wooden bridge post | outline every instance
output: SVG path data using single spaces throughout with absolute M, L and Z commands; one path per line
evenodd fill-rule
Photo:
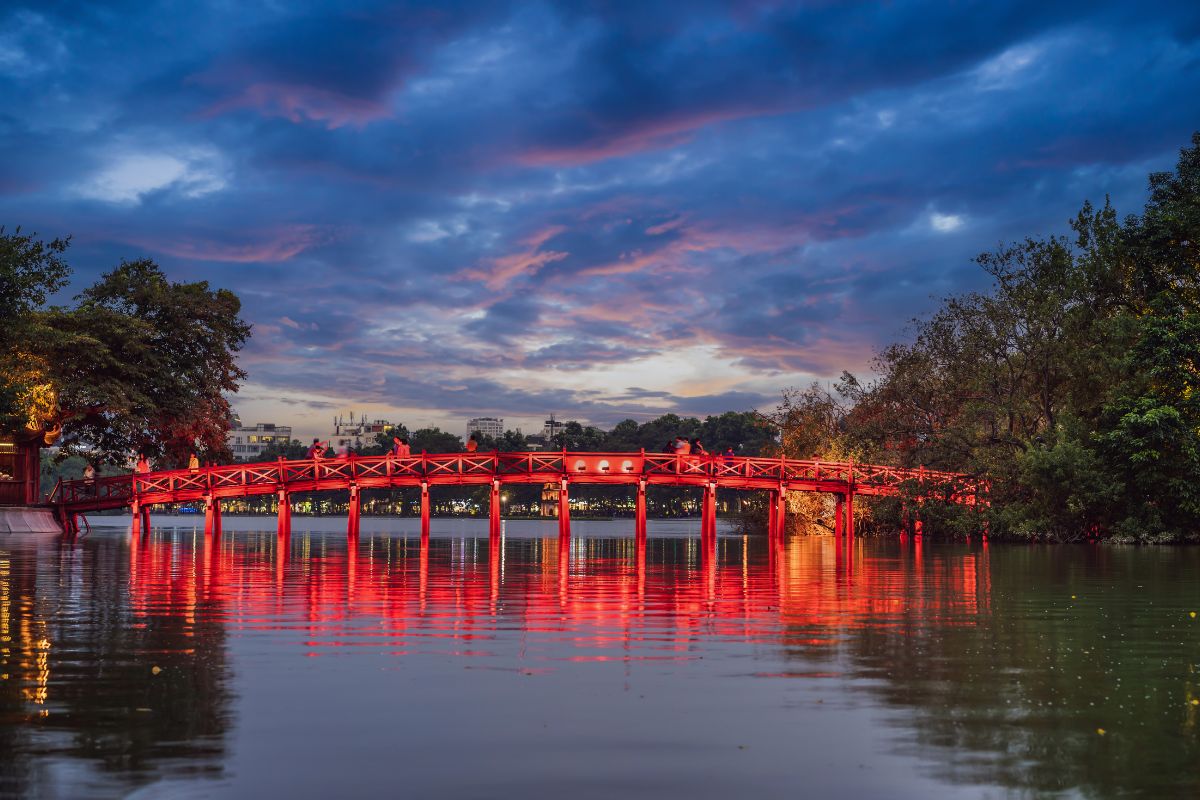
M 351 484 L 349 488 L 350 493 L 349 500 L 347 528 L 347 533 L 348 539 L 357 539 L 359 535 L 360 521 L 361 497 L 359 487 L 355 484 Z
M 835 538 L 841 540 L 845 534 L 845 524 L 844 520 L 845 514 L 845 507 L 844 496 L 840 493 L 835 494 Z
M 501 518 L 500 485 L 498 480 L 494 478 L 491 484 L 491 488 L 489 506 L 489 538 L 498 541 L 501 533 Z
M 149 505 L 143 504 L 140 509 L 142 529 L 148 536 L 151 530 L 150 509 Z
M 221 533 L 221 512 L 219 499 L 209 494 L 204 497 L 205 507 L 205 533 L 206 537 L 219 536 Z
M 570 537 L 570 516 L 569 505 L 568 482 L 567 477 L 563 476 L 560 480 L 559 502 L 558 506 L 559 510 L 559 530 L 560 538 L 569 541 Z
M 647 485 L 645 479 L 641 478 L 638 483 L 636 504 L 635 511 L 635 539 L 644 546 L 647 535 L 647 502 L 646 491 Z
M 132 499 L 131 506 L 132 515 L 131 528 L 131 536 L 135 539 L 140 537 L 141 533 L 141 524 L 140 503 L 135 493 Z
M 855 526 L 853 508 L 854 493 L 852 487 L 846 492 L 845 503 L 845 524 L 846 538 L 851 541 L 855 536 Z
M 421 486 L 420 508 L 421 520 L 421 545 L 423 549 L 428 546 L 430 531 L 430 502 L 429 485 L 427 481 L 422 481 Z
M 716 487 L 715 483 L 711 481 L 705 484 L 702 505 L 702 536 L 709 536 L 715 538 L 716 532 Z
M 777 490 L 768 490 L 768 539 L 773 544 L 778 528 L 778 522 L 777 518 L 778 510 Z
M 782 482 L 776 495 L 778 507 L 776 515 L 776 521 L 777 529 L 775 535 L 778 543 L 782 545 L 786 537 L 786 511 L 787 507 L 786 498 L 787 487 Z
M 277 536 L 284 537 L 290 536 L 291 530 L 291 517 L 290 494 L 285 488 L 280 488 L 277 493 Z

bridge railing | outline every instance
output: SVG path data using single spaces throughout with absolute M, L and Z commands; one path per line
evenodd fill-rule
M 897 493 L 906 487 L 930 490 L 958 502 L 987 492 L 986 482 L 958 473 L 851 462 L 657 453 L 540 451 L 512 453 L 490 452 L 375 456 L 248 463 L 105 477 L 89 481 L 60 481 L 49 501 L 57 504 L 108 507 L 130 504 L 136 484 L 138 496 L 197 496 L 258 489 L 260 493 L 294 485 L 325 489 L 362 482 L 384 485 L 395 479 L 467 483 L 524 476 L 532 481 L 565 478 L 569 480 L 678 482 L 682 484 L 711 481 L 741 486 L 795 483 Z

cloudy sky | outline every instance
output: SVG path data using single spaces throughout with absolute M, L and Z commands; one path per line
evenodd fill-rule
M 530 431 L 549 412 L 595 423 L 771 406 L 782 388 L 865 369 L 875 348 L 904 335 L 907 321 L 946 294 L 984 286 L 970 257 L 1003 241 L 1063 231 L 1082 201 L 1111 195 L 1121 213 L 1139 210 L 1148 172 L 1169 167 L 1200 122 L 1200 2 L 807 2 L 382 3 L 202 2 L 8 3 L 0 13 L 0 223 L 51 237 L 70 234 L 78 288 L 123 258 L 152 257 L 176 280 L 205 280 L 237 291 L 255 333 L 241 360 L 250 377 L 235 403 L 246 421 L 292 422 L 303 433 L 324 432 L 333 413 L 347 410 L 460 432 L 468 416 L 495 414 Z

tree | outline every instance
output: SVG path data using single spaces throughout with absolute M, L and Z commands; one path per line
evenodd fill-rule
M 308 448 L 302 441 L 294 439 L 286 440 L 276 439 L 261 449 L 260 454 L 254 457 L 254 461 L 259 462 L 273 461 L 282 458 L 286 460 L 301 460 L 307 457 Z
M 51 312 L 50 324 L 61 334 L 48 343 L 48 358 L 54 365 L 64 423 L 63 449 L 67 454 L 90 448 L 111 461 L 124 460 L 130 452 L 143 452 L 167 465 L 182 465 L 195 449 L 214 459 L 228 458 L 225 436 L 231 414 L 226 394 L 235 392 L 245 373 L 236 365 L 235 354 L 249 337 L 250 327 L 239 318 L 240 300 L 229 290 L 210 291 L 207 282 L 170 283 L 152 260 L 124 262 L 81 295 L 77 309 Z
M 575 452 L 593 452 L 603 450 L 606 436 L 605 432 L 593 426 L 584 426 L 576 421 L 569 421 L 564 426 L 563 430 L 555 434 L 551 439 L 553 446 L 557 449 L 564 449 Z
M 413 432 L 410 438 L 410 446 L 413 453 L 418 454 L 422 452 L 435 453 L 446 453 L 461 452 L 463 448 L 460 437 L 435 427 L 419 429 Z
M 699 436 L 705 447 L 711 452 L 722 452 L 731 447 L 738 456 L 756 456 L 766 452 L 775 446 L 775 431 L 770 423 L 759 414 L 752 412 L 736 412 L 730 411 L 719 415 L 706 417 L 701 426 Z
M 46 306 L 51 295 L 65 286 L 70 269 L 62 258 L 67 240 L 44 243 L 19 234 L 6 235 L 0 230 L 0 295 L 13 304 L 12 322 L 0 334 L 0 386 L 0 423 L 11 427 L 15 416 L 38 414 L 46 427 L 62 425 L 62 456 L 85 453 L 98 463 L 125 464 L 133 452 L 141 451 L 166 466 L 183 464 L 194 449 L 215 460 L 228 457 L 225 439 L 231 413 L 225 396 L 235 391 L 244 375 L 234 360 L 251 330 L 240 318 L 240 300 L 229 290 L 210 290 L 207 283 L 171 283 L 149 259 L 123 263 L 78 297 L 74 308 Z
M 1108 201 L 1098 209 L 1086 203 L 1071 224 L 1076 237 L 1031 239 L 978 256 L 978 262 L 994 281 L 990 291 L 947 298 L 932 316 L 914 322 L 914 341 L 885 348 L 874 363 L 878 379 L 864 386 L 850 376 L 842 384 L 854 404 L 843 422 L 849 440 L 873 459 L 908 466 L 920 464 L 987 475 L 993 482 L 993 532 L 1062 539 L 1107 535 L 1146 540 L 1191 538 L 1200 525 L 1200 400 L 1200 136 L 1181 155 L 1175 171 L 1150 175 L 1150 198 L 1142 215 L 1120 221 Z
M 510 429 L 505 431 L 497 438 L 485 435 L 477 431 L 476 438 L 479 451 L 522 452 L 528 449 L 526 438 L 522 433 Z
M 49 378 L 49 365 L 36 348 L 37 343 L 45 340 L 50 334 L 39 311 L 53 294 L 66 285 L 70 270 L 62 256 L 70 242 L 67 238 L 44 242 L 31 235 L 23 235 L 19 228 L 10 235 L 0 226 L 0 307 L 5 315 L 4 324 L 0 326 L 0 429 L 13 430 L 43 422 L 40 412 L 52 390 Z

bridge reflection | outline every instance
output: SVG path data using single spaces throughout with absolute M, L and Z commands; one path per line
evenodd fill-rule
M 699 634 L 807 648 L 837 647 L 843 632 L 864 626 L 901 627 L 914 618 L 924 624 L 971 624 L 989 605 L 988 548 L 926 556 L 920 543 L 885 558 L 871 557 L 867 541 L 796 537 L 778 546 L 750 537 L 719 537 L 711 558 L 698 539 L 559 538 L 373 538 L 348 543 L 337 535 L 310 533 L 281 538 L 272 533 L 239 534 L 218 539 L 158 532 L 129 547 L 133 613 L 161 612 L 164 606 L 188 618 L 202 605 L 236 606 L 243 627 L 254 630 L 259 619 L 305 631 L 304 644 L 316 654 L 329 647 L 376 647 L 398 654 L 428 650 L 481 654 L 471 646 L 515 625 L 535 636 L 553 640 L 554 646 L 530 651 L 534 660 L 657 657 L 669 652 L 685 652 Z
M 29 797 L 119 794 L 153 780 L 186 781 L 203 774 L 225 782 L 260 768 L 252 758 L 225 769 L 251 741 L 291 765 L 299 752 L 334 752 L 339 769 L 372 770 L 382 787 L 395 778 L 396 761 L 365 756 L 376 739 L 403 755 L 405 776 L 437 781 L 461 766 L 464 735 L 473 755 L 515 738 L 514 747 L 488 762 L 489 776 L 514 780 L 532 767 L 515 753 L 580 751 L 590 758 L 597 736 L 623 742 L 634 728 L 651 731 L 646 740 L 694 743 L 712 753 L 729 719 L 741 719 L 768 763 L 787 765 L 786 781 L 820 774 L 864 713 L 882 726 L 853 742 L 858 760 L 887 749 L 942 783 L 1006 787 L 1024 796 L 1079 791 L 1090 796 L 1196 796 L 1200 694 L 1194 666 L 1199 630 L 1191 620 L 1200 553 L 1090 548 L 1067 549 L 797 537 L 772 547 L 762 538 L 718 537 L 712 556 L 696 537 L 557 537 L 418 537 L 371 535 L 348 545 L 342 533 L 204 533 L 157 528 L 139 540 L 97 534 L 76 543 L 26 540 L 0 544 L 0 771 L 0 794 Z M 509 723 L 556 717 L 565 708 L 587 720 L 588 731 Z M 656 752 L 645 775 L 680 775 Z

